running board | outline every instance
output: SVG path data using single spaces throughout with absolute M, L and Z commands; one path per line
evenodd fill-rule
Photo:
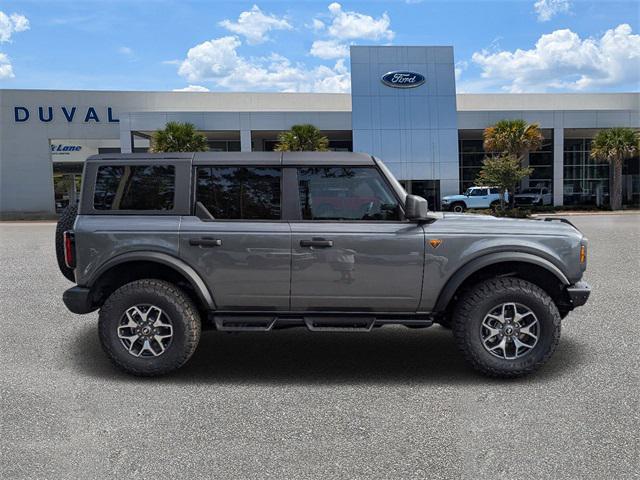
M 354 332 L 358 331 L 363 332 L 367 332 L 371 331 L 375 323 L 376 319 L 375 317 L 361 317 L 357 316 L 351 317 L 327 317 L 314 316 L 310 317 L 304 317 L 304 323 L 308 330 L 313 331 L 349 331 Z
M 311 314 L 301 313 L 283 313 L 237 312 L 218 312 L 210 312 L 209 317 L 213 322 L 217 330 L 233 332 L 242 331 L 269 331 L 273 329 L 279 329 L 293 327 L 306 327 L 309 331 L 318 332 L 369 332 L 375 327 L 390 324 L 403 325 L 414 328 L 423 328 L 431 326 L 433 322 L 432 318 L 423 314 L 395 314 L 383 313 L 378 315 L 362 313 L 356 314 L 334 313 L 328 314 L 319 312 Z
M 214 318 L 216 329 L 222 331 L 268 331 L 272 329 L 277 319 L 275 316 L 251 316 L 247 315 L 229 316 L 224 316 L 214 315 Z

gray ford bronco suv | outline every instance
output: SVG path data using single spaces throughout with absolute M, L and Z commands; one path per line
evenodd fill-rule
M 591 288 L 581 280 L 586 267 L 587 239 L 567 221 L 500 219 L 485 215 L 429 213 L 425 199 L 407 194 L 381 161 L 369 155 L 356 153 L 258 152 L 252 153 L 182 153 L 97 155 L 86 160 L 79 206 L 68 210 L 59 222 L 57 244 L 61 271 L 77 285 L 64 292 L 63 301 L 71 312 L 82 314 L 99 309 L 99 336 L 105 352 L 117 366 L 135 375 L 158 375 L 177 369 L 193 355 L 204 327 L 224 331 L 266 331 L 302 325 L 312 331 L 366 332 L 389 323 L 420 329 L 437 323 L 453 331 L 457 344 L 470 365 L 486 375 L 514 378 L 534 371 L 550 358 L 560 338 L 561 321 L 571 310 L 586 303 Z

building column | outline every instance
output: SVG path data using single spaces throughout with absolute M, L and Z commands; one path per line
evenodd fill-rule
M 553 129 L 553 202 L 554 206 L 563 206 L 564 186 L 564 129 L 561 127 L 557 127 Z
M 251 152 L 252 148 L 251 142 L 252 140 L 251 134 L 251 130 L 241 130 L 240 133 L 241 152 Z
M 133 149 L 133 145 L 132 133 L 130 129 L 130 120 L 128 115 L 121 115 L 119 124 L 120 130 L 120 147 L 121 153 L 132 153 Z

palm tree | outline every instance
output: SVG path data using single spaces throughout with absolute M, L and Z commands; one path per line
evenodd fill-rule
M 279 143 L 275 147 L 275 151 L 328 151 L 328 138 L 322 135 L 319 129 L 313 125 L 309 124 L 303 124 L 299 125 L 293 125 L 289 131 L 281 132 L 278 139 Z
M 190 123 L 168 122 L 163 130 L 155 131 L 151 140 L 151 152 L 185 152 L 208 151 L 208 145 L 206 137 L 202 134 L 197 132 L 194 125 Z
M 500 120 L 494 125 L 485 129 L 483 134 L 484 144 L 484 150 L 488 152 L 495 152 L 508 155 L 517 158 L 521 161 L 530 152 L 538 150 L 541 146 L 544 139 L 537 123 L 529 124 L 525 121 L 521 119 L 515 119 L 511 120 Z
M 506 119 L 499 121 L 492 126 L 485 129 L 483 133 L 483 147 L 486 152 L 492 152 L 498 156 L 516 159 L 518 166 L 522 166 L 522 161 L 529 152 L 538 150 L 541 146 L 544 139 L 537 123 L 530 124 L 521 119 Z M 513 207 L 515 199 L 513 193 L 515 192 L 510 192 L 510 206 Z
M 638 156 L 640 149 L 640 135 L 635 131 L 629 128 L 619 127 L 599 131 L 591 143 L 590 157 L 594 159 L 603 160 L 607 161 L 613 168 L 613 185 L 610 199 L 610 203 L 612 210 L 617 210 L 621 208 L 622 204 L 622 172 L 623 162 L 628 159 Z

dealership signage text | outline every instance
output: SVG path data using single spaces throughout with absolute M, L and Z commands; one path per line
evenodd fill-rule
M 31 117 L 36 118 L 41 122 L 47 123 L 53 121 L 56 115 L 70 123 L 74 121 L 82 121 L 85 123 L 99 123 L 103 122 L 110 123 L 116 123 L 120 120 L 114 117 L 112 107 L 107 107 L 103 110 L 97 109 L 91 106 L 82 109 L 76 106 L 63 106 L 59 107 L 47 106 L 40 106 L 31 110 L 27 107 L 23 106 L 14 106 L 14 120 L 18 123 L 27 122 Z
M 413 88 L 422 85 L 425 81 L 425 77 L 421 74 L 415 72 L 405 71 L 393 71 L 387 73 L 381 77 L 381 80 L 385 85 L 396 88 Z

